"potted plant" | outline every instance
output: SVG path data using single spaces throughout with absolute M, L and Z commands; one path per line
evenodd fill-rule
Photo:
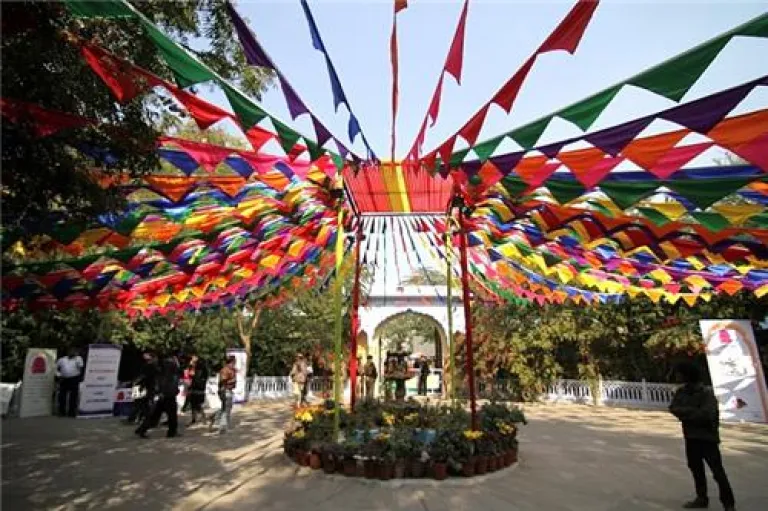
M 382 454 L 378 464 L 378 475 L 380 480 L 391 480 L 394 476 L 394 472 L 395 456 L 393 451 L 389 448 L 385 448 Z
M 420 478 L 424 477 L 426 470 L 426 464 L 429 459 L 429 455 L 423 442 L 414 437 L 414 438 L 411 444 L 411 450 L 408 458 L 409 460 L 407 472 L 411 478 Z
M 392 433 L 390 441 L 390 447 L 394 455 L 394 478 L 404 478 L 409 471 L 409 467 L 414 451 L 414 434 L 412 429 L 408 428 L 398 428 Z
M 376 439 L 371 439 L 364 444 L 362 448 L 362 454 L 364 458 L 364 477 L 370 479 L 374 479 L 378 477 L 378 462 L 382 453 L 382 446 L 380 441 Z
M 357 461 L 356 456 L 360 450 L 360 444 L 353 440 L 346 440 L 341 447 L 341 457 L 343 460 L 343 474 L 348 477 L 353 477 L 357 476 Z
M 445 432 L 441 432 L 432 443 L 429 447 L 429 455 L 432 462 L 433 477 L 437 480 L 443 480 L 447 478 L 448 460 L 454 455 L 454 447 L 449 436 Z
M 464 477 L 471 477 L 475 475 L 475 469 L 477 461 L 475 455 L 476 451 L 475 444 L 478 436 L 483 433 L 470 430 L 465 430 L 459 438 L 456 447 L 456 451 L 457 458 L 461 464 L 461 472 Z
M 337 460 L 342 459 L 342 450 L 340 444 L 333 442 L 329 442 L 322 445 L 321 456 L 322 467 L 325 473 L 331 474 L 337 471 Z
M 309 452 L 309 464 L 310 468 L 314 470 L 318 470 L 322 468 L 321 451 L 322 444 L 318 442 L 313 442 L 310 447 Z
M 482 432 L 477 432 L 479 435 L 476 441 L 477 456 L 476 469 L 476 474 L 481 475 L 487 473 L 489 466 L 489 457 L 492 453 L 492 446 L 485 434 Z
M 294 460 L 300 465 L 305 466 L 308 464 L 308 454 L 307 450 L 308 444 L 306 434 L 303 429 L 297 429 L 288 435 L 285 440 L 286 450 L 292 454 Z

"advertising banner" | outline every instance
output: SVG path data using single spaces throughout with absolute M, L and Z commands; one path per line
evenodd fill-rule
M 21 391 L 21 404 L 19 412 L 20 418 L 52 415 L 52 409 L 56 369 L 56 351 L 50 349 L 30 348 L 26 356 Z
M 232 348 L 227 350 L 226 355 L 235 357 L 235 368 L 237 376 L 236 385 L 233 394 L 233 403 L 244 403 L 247 399 L 247 384 L 246 380 L 247 376 L 247 357 L 245 349 L 236 349 Z
M 725 421 L 768 422 L 768 393 L 756 343 L 750 322 L 746 320 L 701 320 L 700 325 L 707 352 L 707 359 L 714 391 L 720 405 L 721 420 Z
M 115 391 L 117 384 L 118 372 L 122 350 L 120 346 L 108 344 L 90 344 L 88 351 L 88 355 L 85 367 L 84 379 L 80 388 L 80 397 L 78 409 L 78 418 L 109 417 L 113 416 L 114 402 L 116 395 Z

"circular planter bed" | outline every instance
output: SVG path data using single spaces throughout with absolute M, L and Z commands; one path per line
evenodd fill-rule
M 483 406 L 479 412 L 480 430 L 472 430 L 469 426 L 469 414 L 461 407 L 422 405 L 416 402 L 394 403 L 380 403 L 376 401 L 363 401 L 353 413 L 340 409 L 341 428 L 338 440 L 333 439 L 333 420 L 335 412 L 332 402 L 327 402 L 325 406 L 300 409 L 296 412 L 292 426 L 285 434 L 284 446 L 285 454 L 297 464 L 330 474 L 337 473 L 350 477 L 384 480 L 426 477 L 437 480 L 444 480 L 450 477 L 471 477 L 484 475 L 508 467 L 517 461 L 517 425 L 526 421 L 520 409 L 494 403 Z

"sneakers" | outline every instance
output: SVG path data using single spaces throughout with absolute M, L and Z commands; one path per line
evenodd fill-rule
M 696 498 L 695 500 L 685 503 L 682 507 L 686 509 L 704 509 L 708 508 L 708 500 L 699 498 Z

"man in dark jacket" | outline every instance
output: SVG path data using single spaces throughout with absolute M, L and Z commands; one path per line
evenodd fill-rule
M 144 418 L 150 415 L 156 394 L 157 378 L 159 370 L 157 361 L 153 353 L 146 351 L 143 355 L 143 364 L 140 371 L 140 375 L 135 384 L 144 392 L 144 396 L 139 398 L 134 401 L 132 410 L 126 422 L 133 425 L 138 419 L 139 425 Z
M 718 402 L 712 390 L 701 383 L 701 376 L 697 367 L 686 362 L 676 368 L 677 375 L 684 384 L 675 394 L 668 410 L 681 421 L 685 443 L 687 462 L 694 479 L 696 494 L 696 499 L 687 503 L 682 507 L 690 509 L 702 509 L 708 507 L 707 485 L 704 464 L 706 460 L 719 487 L 720 499 L 726 511 L 734 511 L 735 499 L 723 466 L 719 446 L 719 421 Z
M 168 416 L 168 428 L 167 437 L 169 438 L 177 436 L 178 421 L 176 397 L 179 391 L 179 365 L 175 356 L 170 356 L 165 358 L 162 362 L 160 374 L 157 381 L 157 387 L 159 398 L 150 416 L 146 417 L 136 431 L 137 435 L 145 439 L 147 431 L 158 423 L 163 412 Z

